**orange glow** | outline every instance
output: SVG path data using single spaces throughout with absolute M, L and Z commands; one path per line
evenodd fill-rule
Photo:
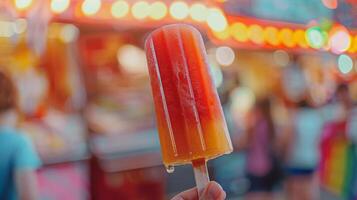
M 278 29 L 274 27 L 269 26 L 264 29 L 264 37 L 268 44 L 272 45 L 274 46 L 279 45 L 280 41 L 279 43 L 278 34 Z
M 278 36 L 280 40 L 285 46 L 290 47 L 294 47 L 296 45 L 294 40 L 293 39 L 293 32 L 292 30 L 287 28 L 282 28 L 284 29 L 281 29 L 278 35 Z
M 357 34 L 352 40 L 350 47 L 348 50 L 349 53 L 356 53 L 357 51 Z
M 331 9 L 336 9 L 338 5 L 338 0 L 322 0 L 323 5 L 328 8 Z
M 213 31 L 214 36 L 219 39 L 221 40 L 225 40 L 229 38 L 230 36 L 230 32 L 228 28 L 223 31 L 217 32 Z
M 263 44 L 264 42 L 263 32 L 263 28 L 261 26 L 257 25 L 251 25 L 248 29 L 248 36 L 251 41 L 256 44 Z
M 298 29 L 300 30 L 295 30 L 293 34 L 293 39 L 296 44 L 300 47 L 302 48 L 306 48 L 308 47 L 308 43 L 307 43 L 305 35 L 305 32 L 306 31 Z
M 230 28 L 230 32 L 234 39 L 240 42 L 246 42 L 248 39 L 248 29 L 246 25 L 242 23 L 238 22 L 233 24 L 232 24 Z
M 152 3 L 150 7 L 150 13 L 149 15 L 152 19 L 159 20 L 165 17 L 167 13 L 167 8 L 165 4 L 161 2 L 157 1 L 157 2 Z
M 337 26 L 333 28 L 332 29 L 329 34 L 329 46 L 331 49 L 331 51 L 337 54 L 343 53 L 349 49 L 351 45 L 351 41 L 352 39 L 347 29 L 343 26 Z

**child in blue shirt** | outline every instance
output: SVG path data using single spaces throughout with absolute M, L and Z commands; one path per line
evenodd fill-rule
M 16 102 L 16 95 L 15 88 L 11 80 L 4 73 L 0 72 L 0 200 L 33 200 L 37 199 L 37 184 L 35 171 L 40 165 L 40 161 L 36 152 L 29 138 L 19 132 L 16 128 L 17 121 Z

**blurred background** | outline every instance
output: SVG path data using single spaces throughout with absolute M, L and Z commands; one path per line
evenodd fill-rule
M 208 55 L 211 72 L 222 103 L 234 147 L 234 153 L 208 162 L 211 178 L 221 184 L 227 193 L 227 199 L 357 199 L 357 0 L 207 0 L 201 1 L 137 0 L 1 0 L 0 5 L 0 70 L 10 73 L 18 89 L 21 118 L 21 129 L 30 136 L 43 162 L 43 166 L 37 171 L 40 199 L 48 200 L 115 199 L 137 200 L 146 199 L 168 199 L 178 193 L 195 185 L 191 166 L 176 167 L 174 173 L 167 173 L 162 164 L 145 54 L 143 47 L 146 36 L 155 28 L 172 23 L 188 23 L 199 29 L 203 36 Z

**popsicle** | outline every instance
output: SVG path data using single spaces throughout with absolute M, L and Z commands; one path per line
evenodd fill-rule
M 164 165 L 169 169 L 176 165 L 192 163 L 194 168 L 196 183 L 199 189 L 202 189 L 209 181 L 207 173 L 206 161 L 224 154 L 229 154 L 232 150 L 232 146 L 219 99 L 217 93 L 210 75 L 206 53 L 202 37 L 198 31 L 191 26 L 183 24 L 174 24 L 161 27 L 151 33 L 146 40 L 145 46 L 154 101 L 159 135 Z

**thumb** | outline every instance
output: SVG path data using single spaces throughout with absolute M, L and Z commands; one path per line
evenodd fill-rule
M 226 194 L 224 190 L 222 188 L 217 182 L 211 181 L 206 187 L 204 191 L 203 192 L 203 199 L 206 200 L 224 200 L 226 196 Z

